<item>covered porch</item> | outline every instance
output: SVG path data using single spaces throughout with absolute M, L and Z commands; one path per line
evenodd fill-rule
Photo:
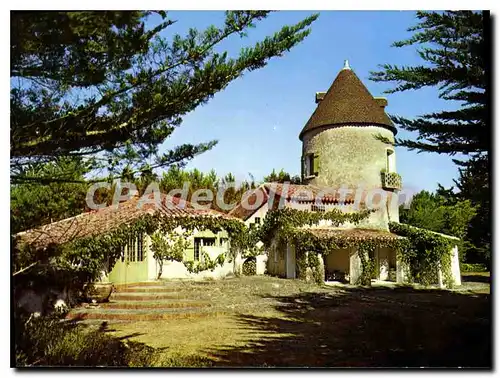
M 317 238 L 335 240 L 338 246 L 345 246 L 345 248 L 334 248 L 328 251 L 323 257 L 325 282 L 336 282 L 353 284 L 354 285 L 358 283 L 363 271 L 362 263 L 358 244 L 363 241 L 367 241 L 382 242 L 367 256 L 374 264 L 372 279 L 383 281 L 389 281 L 401 283 L 404 281 L 403 267 L 398 262 L 396 256 L 396 248 L 390 247 L 391 241 L 405 238 L 387 231 L 370 229 L 351 229 L 329 228 L 312 228 L 307 230 Z

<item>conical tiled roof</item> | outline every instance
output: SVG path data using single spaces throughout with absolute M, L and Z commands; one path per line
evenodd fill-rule
M 305 126 L 299 136 L 301 140 L 306 132 L 310 131 L 319 127 L 327 126 L 360 124 L 373 125 L 380 125 L 390 128 L 396 134 L 397 131 L 393 123 L 385 113 L 384 108 L 387 104 L 387 100 L 380 98 L 374 98 L 365 86 L 351 69 L 346 65 L 340 72 L 329 89 L 321 100 Z

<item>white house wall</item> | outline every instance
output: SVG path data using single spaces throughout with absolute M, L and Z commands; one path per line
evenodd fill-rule
M 257 211 L 244 221 L 247 226 L 250 226 L 250 224 L 255 223 L 255 218 L 261 218 L 261 224 L 269 210 L 268 202 L 265 202 Z

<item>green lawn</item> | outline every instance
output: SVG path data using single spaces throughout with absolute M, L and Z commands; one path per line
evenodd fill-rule
M 456 291 L 415 289 L 406 287 L 369 289 L 321 287 L 296 280 L 287 280 L 268 277 L 246 277 L 217 281 L 168 283 L 168 288 L 174 288 L 183 299 L 208 301 L 211 309 L 194 318 L 182 317 L 159 321 L 141 321 L 111 324 L 109 331 L 115 335 L 155 347 L 159 352 L 154 364 L 158 366 L 366 366 L 476 366 L 491 367 L 491 336 L 489 284 L 484 282 L 470 287 L 471 281 L 464 282 L 464 286 Z

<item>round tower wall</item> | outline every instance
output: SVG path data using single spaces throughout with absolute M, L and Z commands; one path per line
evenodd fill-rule
M 392 131 L 380 126 L 344 126 L 340 127 L 319 128 L 309 131 L 303 137 L 302 157 L 312 153 L 318 161 L 317 169 L 318 175 L 305 176 L 304 183 L 323 187 L 336 188 L 346 187 L 351 189 L 370 190 L 382 188 L 382 178 L 381 173 L 384 168 L 396 173 L 396 160 L 394 146 L 394 135 Z M 388 202 L 387 207 L 382 207 L 377 213 L 378 220 L 372 223 L 378 227 L 386 228 L 388 221 L 399 221 L 399 214 L 397 200 L 392 200 L 397 196 L 397 192 L 386 191 Z M 390 143 L 386 142 L 376 137 L 386 138 Z
M 394 146 L 376 138 L 379 135 L 394 143 L 394 135 L 390 130 L 377 126 L 346 126 L 316 129 L 306 133 L 303 138 L 303 156 L 310 154 L 316 154 L 319 161 L 318 176 L 311 176 L 304 181 L 309 184 L 338 188 L 342 186 L 353 188 L 361 186 L 365 189 L 381 188 L 381 169 L 387 169 L 387 149 L 394 151 Z M 395 156 L 393 156 L 391 169 L 395 172 Z

